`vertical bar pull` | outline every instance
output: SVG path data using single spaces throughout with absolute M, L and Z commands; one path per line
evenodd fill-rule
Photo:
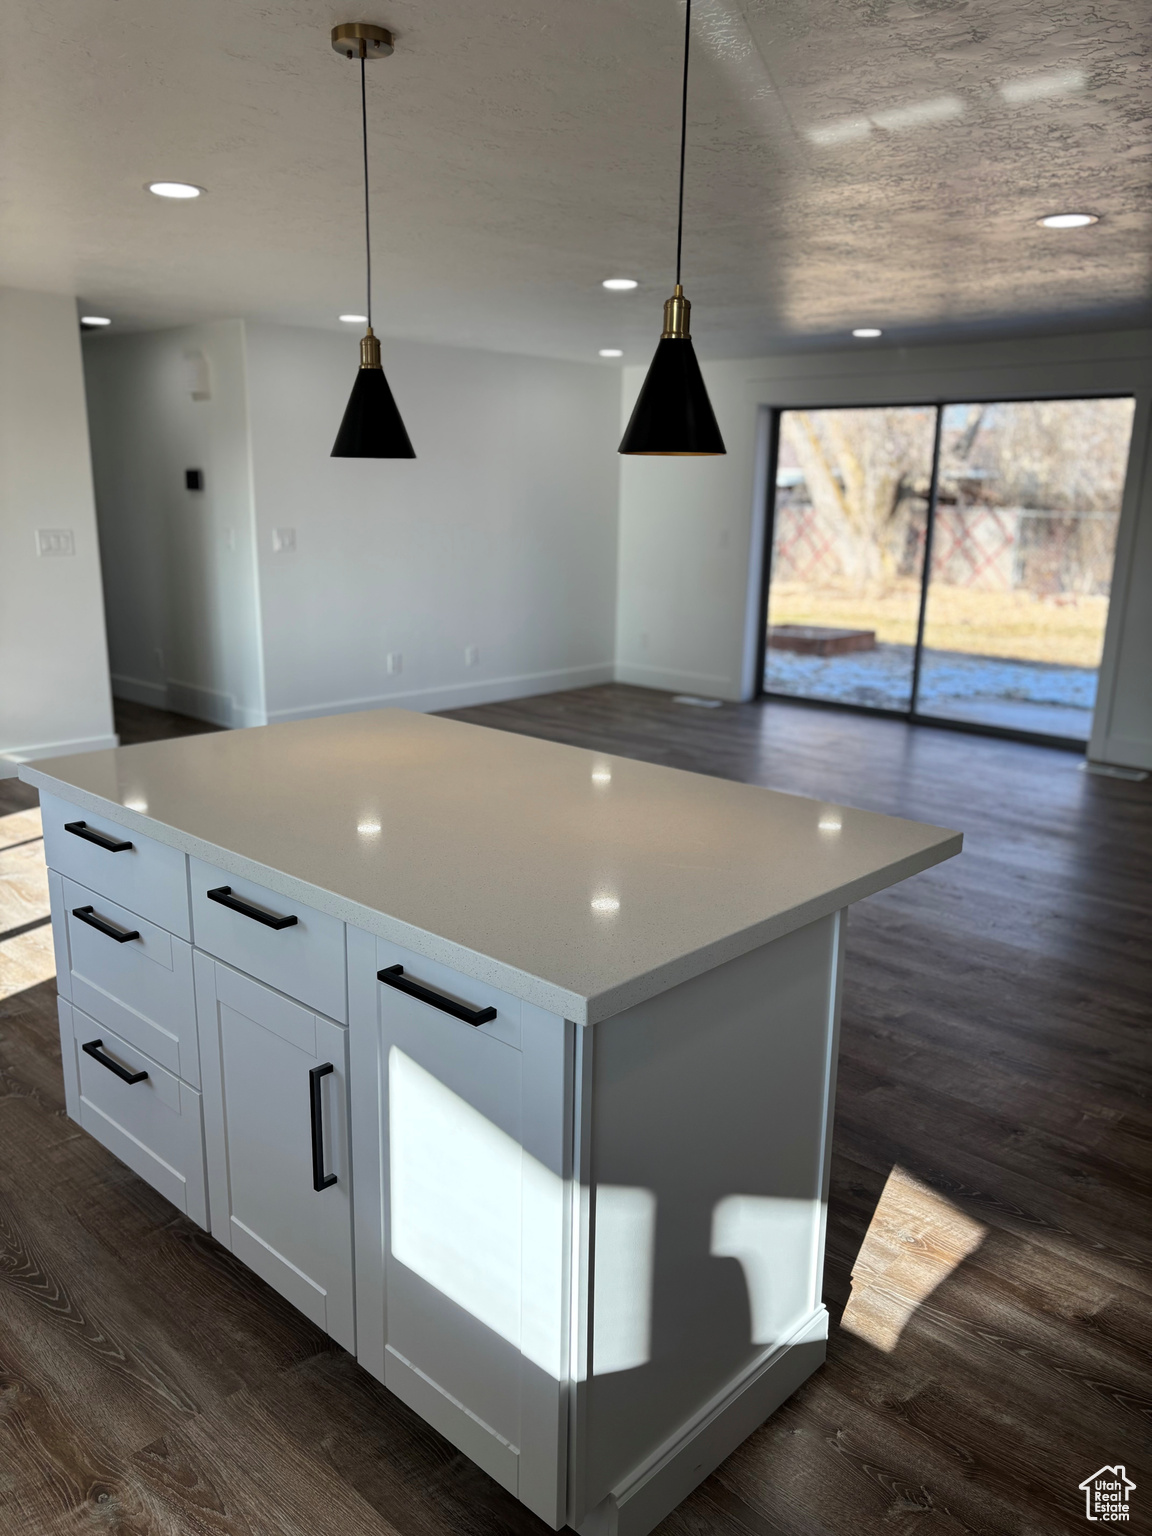
M 325 1174 L 323 1156 L 322 1108 L 322 1078 L 334 1071 L 334 1064 L 330 1062 L 311 1068 L 309 1074 L 312 1160 L 313 1168 L 313 1188 L 317 1192 L 337 1183 L 336 1173 Z

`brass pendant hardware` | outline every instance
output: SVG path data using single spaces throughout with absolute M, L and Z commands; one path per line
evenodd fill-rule
M 360 369 L 381 369 L 382 365 L 379 339 L 375 335 L 370 325 L 360 343 Z
M 332 28 L 331 43 L 334 50 L 350 59 L 371 59 L 389 57 L 394 51 L 394 38 L 392 33 L 384 28 L 367 22 L 342 23 Z
M 682 286 L 677 282 L 672 297 L 665 301 L 662 339 L 689 339 L 690 335 L 689 325 L 691 305 L 684 295 Z

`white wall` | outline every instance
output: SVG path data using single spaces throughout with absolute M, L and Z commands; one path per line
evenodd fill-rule
M 90 333 L 84 351 L 114 693 L 121 697 L 177 710 L 224 725 L 263 723 L 264 709 L 244 353 L 244 328 L 240 321 L 227 321 L 122 337 Z M 184 488 L 186 468 L 203 470 L 203 491 Z
M 924 401 L 1133 393 L 1137 402 L 1130 466 L 1118 543 L 1118 558 L 1090 755 L 1096 760 L 1152 768 L 1152 445 L 1152 333 L 1144 331 L 916 348 L 859 347 L 850 351 L 711 363 L 702 367 L 729 453 L 718 459 L 626 459 L 621 463 L 620 564 L 617 622 L 617 674 L 622 681 L 738 699 L 752 697 L 766 495 L 763 426 L 765 407 L 860 405 Z M 627 419 L 645 370 L 626 369 L 622 419 Z
M 21 761 L 116 745 L 113 727 L 78 322 L 73 298 L 0 288 L 0 753 Z M 37 529 L 71 530 L 73 555 L 38 555 Z
M 249 325 L 248 365 L 268 714 L 274 720 L 391 703 L 430 710 L 610 680 L 613 676 L 617 541 L 619 374 L 599 366 L 384 340 L 384 367 L 418 457 L 413 461 L 331 459 L 330 452 L 358 367 L 357 333 Z M 273 529 L 294 529 L 295 553 L 274 552 Z M 399 674 L 385 670 L 389 651 L 403 656 Z M 467 646 L 478 648 L 478 666 L 464 664 Z

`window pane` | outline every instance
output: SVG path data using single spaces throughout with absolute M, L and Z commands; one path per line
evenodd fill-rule
M 909 709 L 935 424 L 934 406 L 782 411 L 776 482 L 765 676 L 766 691 L 899 710 Z
M 1117 529 L 1133 413 L 1131 398 L 950 405 L 944 409 L 939 487 L 917 712 L 1086 741 L 1090 731 L 1109 597 Z

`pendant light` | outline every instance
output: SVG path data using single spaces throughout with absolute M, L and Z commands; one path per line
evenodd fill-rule
M 336 26 L 330 35 L 334 50 L 360 62 L 363 148 L 367 308 L 367 331 L 360 343 L 360 368 L 331 455 L 335 457 L 410 458 L 416 457 L 382 369 L 379 342 L 372 329 L 372 301 L 365 70 L 367 60 L 389 57 L 394 51 L 393 37 L 386 29 L 369 23 L 349 23 Z
M 618 451 L 627 455 L 701 456 L 725 454 L 726 450 L 711 406 L 690 337 L 690 304 L 682 292 L 681 277 L 688 72 L 692 0 L 686 0 L 676 270 L 674 294 L 664 305 L 664 330 Z

